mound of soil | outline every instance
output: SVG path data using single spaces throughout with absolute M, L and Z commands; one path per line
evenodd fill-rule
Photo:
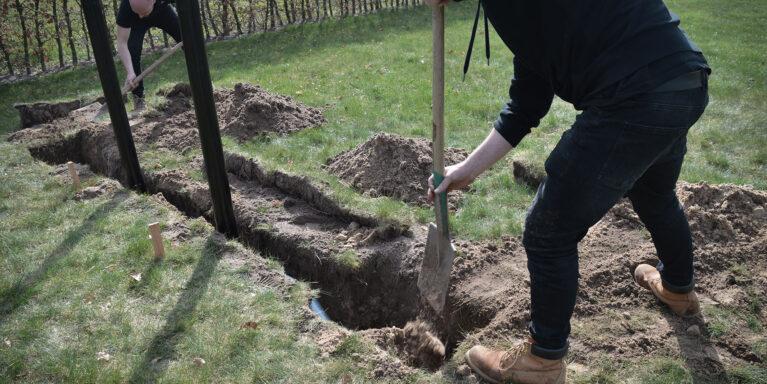
M 402 200 L 408 203 L 426 206 L 427 181 L 432 169 L 432 146 L 429 140 L 418 138 L 407 138 L 393 134 L 379 133 L 369 140 L 350 150 L 337 155 L 327 161 L 327 169 L 354 188 L 371 197 L 386 196 Z M 452 165 L 464 160 L 469 155 L 465 150 L 456 148 L 446 148 L 445 153 L 445 165 Z M 449 193 L 449 204 L 454 207 L 459 197 L 459 191 Z
M 173 86 L 174 87 L 162 89 L 157 92 L 157 96 L 162 96 L 166 99 L 157 106 L 157 110 L 162 112 L 169 116 L 172 115 L 182 113 L 191 110 L 192 106 L 192 93 L 190 85 L 186 83 L 178 83 Z
M 322 112 L 318 109 L 306 106 L 294 100 L 290 97 L 271 93 L 256 85 L 238 83 L 231 89 L 214 90 L 214 96 L 219 123 L 222 133 L 242 141 L 253 137 L 272 133 L 283 135 L 320 125 L 325 121 Z M 178 115 L 175 120 L 189 120 L 193 125 L 196 120 L 192 109 L 192 95 L 190 85 L 180 82 L 171 88 L 159 91 L 158 95 L 166 97 L 164 101 L 156 108 L 167 117 Z
M 14 104 L 14 106 L 19 112 L 21 124 L 21 128 L 27 128 L 35 125 L 52 122 L 55 119 L 67 116 L 70 112 L 81 107 L 81 100 L 67 101 L 69 102 L 51 103 Z
M 239 83 L 230 91 L 217 92 L 216 97 L 217 108 L 220 118 L 222 130 L 225 134 L 241 140 L 246 140 L 254 136 L 267 133 L 287 134 L 319 125 L 324 122 L 324 117 L 319 109 L 309 107 L 295 101 L 291 97 L 273 94 L 256 85 Z

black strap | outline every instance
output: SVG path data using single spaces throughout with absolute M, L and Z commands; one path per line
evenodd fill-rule
M 470 39 L 469 45 L 465 59 L 463 70 L 463 79 L 464 81 L 469 68 L 474 43 L 479 20 L 480 12 L 482 5 L 481 1 L 478 1 L 478 5 L 477 9 Z M 485 50 L 488 66 L 490 62 L 490 50 L 489 35 L 488 20 L 486 12 L 484 13 L 485 43 Z

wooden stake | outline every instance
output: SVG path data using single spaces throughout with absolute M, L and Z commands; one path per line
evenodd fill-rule
M 148 225 L 149 230 L 151 239 L 152 239 L 155 256 L 157 260 L 161 259 L 165 256 L 163 242 L 159 224 L 157 221 Z
M 70 162 L 67 162 L 68 169 L 75 191 L 79 191 L 81 189 L 81 185 L 78 173 L 73 162 L 69 161 Z

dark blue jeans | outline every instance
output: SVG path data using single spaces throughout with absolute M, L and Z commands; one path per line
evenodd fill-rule
M 140 20 L 137 24 L 132 26 L 127 44 L 130 53 L 135 74 L 138 75 L 141 73 L 141 57 L 143 49 L 143 41 L 148 30 L 152 27 L 158 27 L 173 38 L 177 42 L 181 42 L 181 31 L 178 17 L 172 7 L 166 3 L 162 3 L 157 1 L 150 15 Z M 138 97 L 144 98 L 144 85 L 142 80 L 135 89 L 132 90 L 132 94 Z
M 590 227 L 600 220 L 613 205 L 626 195 L 630 199 L 634 209 L 650 233 L 663 266 L 661 271 L 664 287 L 682 293 L 691 291 L 694 285 L 692 244 L 688 222 L 675 193 L 675 187 L 686 151 L 686 137 L 688 130 L 700 117 L 708 103 L 707 83 L 701 88 L 682 91 L 646 93 L 607 107 L 589 108 L 579 115 L 571 128 L 565 132 L 545 163 L 547 178 L 540 186 L 526 219 L 523 242 L 527 254 L 531 285 L 531 315 L 530 332 L 535 342 L 532 353 L 543 358 L 556 359 L 564 357 L 567 352 L 570 321 L 575 303 L 578 284 L 578 244 Z

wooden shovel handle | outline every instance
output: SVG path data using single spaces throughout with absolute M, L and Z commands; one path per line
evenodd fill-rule
M 445 173 L 444 160 L 444 16 L 444 5 L 436 5 L 432 7 L 433 47 L 432 109 L 433 137 L 433 172 L 435 189 L 441 183 Z M 435 213 L 438 230 L 446 235 L 448 234 L 447 197 L 447 192 L 436 195 Z
M 143 80 L 147 76 L 155 71 L 158 66 L 164 62 L 179 49 L 183 46 L 183 42 L 179 42 L 168 50 L 159 58 L 143 71 L 135 78 L 134 82 L 137 83 Z M 127 95 L 126 94 L 133 89 L 127 83 L 122 90 L 122 96 Z

